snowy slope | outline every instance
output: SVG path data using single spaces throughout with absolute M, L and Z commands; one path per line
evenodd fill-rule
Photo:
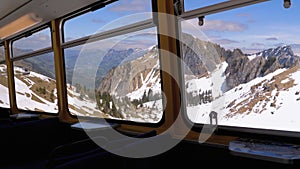
M 297 67 L 290 69 L 281 69 L 267 75 L 267 76 L 254 79 L 246 84 L 242 84 L 226 92 L 223 97 L 221 97 L 210 103 L 195 106 L 187 108 L 188 116 L 193 122 L 200 123 L 209 123 L 209 113 L 214 110 L 218 113 L 218 119 L 219 125 L 248 127 L 251 128 L 258 128 L 293 131 L 300 131 L 300 113 L 296 110 L 300 108 L 299 102 L 300 98 L 299 91 L 300 93 L 300 72 Z
M 30 89 L 31 86 L 28 86 L 18 78 L 15 78 L 16 89 L 17 93 L 16 97 L 17 99 L 18 108 L 26 110 L 37 110 L 47 112 L 52 112 L 54 113 L 58 111 L 56 103 L 52 103 L 43 98 L 39 96 Z M 33 100 L 33 96 L 34 96 L 41 100 L 43 102 Z
M 198 78 L 194 77 L 196 76 L 186 75 L 185 76 L 186 82 L 185 82 L 187 89 L 186 87 L 186 92 L 192 92 L 197 95 L 201 92 L 198 91 L 212 90 L 213 97 L 216 98 L 223 95 L 224 88 L 226 88 L 225 82 L 226 78 L 225 73 L 224 73 L 228 65 L 226 62 L 222 62 L 221 64 L 216 66 L 217 68 L 207 76 L 206 77 Z
M 69 84 L 67 86 L 68 93 L 68 97 L 69 111 L 74 115 L 85 116 L 99 116 L 99 114 L 97 115 L 95 114 L 98 113 L 103 114 L 97 109 L 97 104 L 95 101 L 91 100 L 86 97 L 82 98 L 80 98 L 80 94 L 75 92 L 76 90 L 77 89 Z
M 25 110 L 30 110 L 43 112 L 56 113 L 58 112 L 57 99 L 52 102 L 40 96 L 32 90 L 33 86 L 35 85 L 39 86 L 39 83 L 45 83 L 51 85 L 56 85 L 54 80 L 50 78 L 35 72 L 29 72 L 29 73 L 20 67 L 14 67 L 15 75 L 15 80 L 16 94 L 17 104 L 18 108 Z M 68 85 L 68 101 L 70 106 L 69 107 L 70 112 L 75 115 L 85 115 L 89 116 L 94 114 L 97 111 L 99 115 L 99 110 L 97 110 L 96 102 L 86 98 L 79 99 L 79 94 L 73 91 L 75 88 Z M 9 107 L 9 97 L 8 88 L 0 84 L 0 103 L 1 107 Z M 6 65 L 0 65 L 1 78 L 6 79 L 4 76 L 6 72 Z M 57 98 L 57 91 L 53 89 L 53 95 Z
M 147 75 L 145 79 L 144 79 L 142 74 L 140 74 L 140 77 L 142 81 L 142 86 L 138 88 L 130 93 L 127 94 L 128 97 L 132 100 L 137 99 L 141 99 L 145 91 L 146 91 L 146 93 L 151 89 L 155 95 L 155 93 L 161 93 L 161 89 L 160 78 L 159 80 L 160 76 L 158 75 L 156 75 L 156 71 L 159 70 L 159 61 L 158 59 L 156 64 Z
M 5 108 L 9 108 L 10 104 L 9 105 L 9 100 L 8 96 L 9 96 L 8 88 L 6 87 L 7 85 L 7 78 L 6 69 L 6 65 L 0 64 L 0 79 L 2 83 L 0 83 L 0 106 Z
M 5 108 L 9 108 L 10 107 L 9 100 L 8 95 L 9 97 L 8 88 L 0 84 L 0 94 L 1 92 L 0 97 L 0 106 Z

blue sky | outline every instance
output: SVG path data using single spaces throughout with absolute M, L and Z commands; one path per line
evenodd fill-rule
M 206 35 L 208 39 L 219 44 L 224 47 L 229 49 L 238 48 L 242 49 L 244 52 L 249 53 L 255 52 L 263 49 L 276 47 L 284 44 L 287 45 L 292 45 L 294 52 L 300 55 L 300 19 L 299 21 L 300 2 L 296 0 L 292 1 L 292 6 L 288 9 L 283 8 L 283 0 L 271 0 L 271 1 L 232 10 L 210 15 L 205 17 L 205 23 L 203 27 L 199 28 L 197 25 L 197 20 L 191 20 L 190 23 L 195 25 Z M 200 7 L 199 0 L 189 0 L 191 3 L 186 3 L 185 10 L 191 10 Z M 204 0 L 206 4 L 211 4 L 213 1 Z M 185 32 L 190 32 L 188 26 L 186 26 Z M 220 0 L 215 2 L 221 2 Z
M 95 33 L 105 29 L 105 30 L 115 28 L 147 19 L 151 19 L 150 12 L 152 11 L 151 4 L 151 0 L 120 0 L 99 10 L 92 13 L 88 13 L 75 19 L 67 21 L 65 25 L 66 38 L 76 38 L 81 37 Z
M 215 42 L 228 49 L 240 48 L 246 53 L 253 53 L 264 49 L 276 47 L 284 44 L 293 46 L 294 52 L 300 55 L 300 38 L 298 38 L 300 34 L 300 20 L 299 18 L 300 4 L 299 0 L 292 0 L 292 7 L 286 10 L 283 6 L 283 0 L 272 0 L 267 2 L 210 15 L 205 17 L 205 23 L 203 27 L 197 26 L 197 19 L 190 20 L 182 23 L 183 31 L 193 34 L 197 34 L 200 32 L 206 36 L 208 40 Z M 65 23 L 64 29 L 66 40 L 78 38 L 89 35 L 102 30 L 107 30 L 138 21 L 151 18 L 151 14 L 143 12 L 151 12 L 151 0 L 120 0 L 97 11 L 88 13 L 75 19 L 70 20 Z M 225 1 L 223 0 L 185 0 L 185 9 L 189 10 Z M 35 35 L 39 43 L 35 43 L 35 46 L 43 44 L 43 40 L 50 40 L 40 35 Z M 139 37 L 136 41 L 141 47 L 145 47 L 143 40 Z M 31 43 L 22 43 L 18 47 L 28 48 Z M 146 37 L 146 44 L 150 44 L 151 39 Z M 153 43 L 156 43 L 156 38 L 153 38 Z M 131 38 L 131 45 L 133 40 L 135 38 Z M 33 42 L 32 38 L 30 41 Z

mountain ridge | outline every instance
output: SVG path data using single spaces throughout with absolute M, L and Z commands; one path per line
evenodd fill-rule
M 195 76 L 199 78 L 208 74 L 216 69 L 216 65 L 220 65 L 223 61 L 228 64 L 225 71 L 226 79 L 225 84 L 226 82 L 227 91 L 241 84 L 246 83 L 256 78 L 261 77 L 282 68 L 289 68 L 300 64 L 300 57 L 295 55 L 294 54 L 290 46 L 285 46 L 267 49 L 263 51 L 255 53 L 257 57 L 249 59 L 250 54 L 245 54 L 239 49 L 227 50 L 219 45 L 207 41 L 203 41 L 193 37 L 193 36 L 187 34 L 183 34 L 183 41 L 185 42 L 183 46 L 183 61 L 185 65 L 186 74 Z M 107 91 L 114 93 L 108 86 L 109 82 L 113 76 L 116 76 L 118 80 L 124 84 L 126 80 L 128 83 L 124 86 L 132 86 L 134 85 L 127 81 L 126 77 L 119 77 L 115 72 L 126 72 L 129 74 L 134 74 L 127 68 L 132 66 L 128 61 L 126 70 L 122 64 L 112 70 L 104 79 L 105 88 L 100 84 L 97 91 L 102 92 Z M 138 70 L 145 76 L 151 71 Z M 149 63 L 157 62 L 158 56 L 155 61 L 150 58 L 148 58 Z M 133 83 L 141 83 L 141 78 L 138 80 L 134 78 Z M 134 92 L 133 88 L 126 92 Z M 157 53 L 158 49 L 154 47 L 155 52 Z M 144 56 L 139 57 L 147 60 Z M 112 85 L 117 88 L 117 84 Z M 116 79 L 114 83 L 118 83 Z M 149 66 L 147 69 L 151 69 Z

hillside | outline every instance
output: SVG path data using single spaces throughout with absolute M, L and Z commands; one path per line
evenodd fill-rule
M 187 111 L 189 118 L 198 123 L 209 123 L 209 113 L 213 110 L 218 113 L 218 117 L 219 125 L 240 126 L 254 128 L 261 128 L 282 130 L 299 131 L 300 116 L 297 110 L 297 104 L 299 104 L 300 98 L 299 91 L 300 93 L 300 75 L 299 66 L 288 69 L 279 69 L 263 77 L 256 78 L 245 84 L 241 84 L 226 92 L 222 96 L 209 103 L 200 105 L 189 106 Z
M 147 52 L 143 55 L 134 60 L 130 59 L 125 61 L 117 67 L 110 70 L 103 80 L 98 89 L 99 94 L 101 99 L 103 100 L 103 95 L 108 95 L 112 98 L 106 102 L 113 102 L 113 104 L 110 108 L 104 109 L 104 112 L 116 117 L 129 120 L 135 120 L 141 121 L 137 119 L 138 116 L 142 117 L 142 121 L 152 122 L 157 122 L 161 119 L 163 110 L 162 101 L 160 79 L 160 73 L 158 55 L 158 51 L 156 46 L 149 48 Z M 101 110 L 106 103 L 101 103 L 103 104 L 98 104 Z M 111 109 L 115 106 L 114 110 Z
M 15 81 L 17 94 L 16 95 L 18 107 L 23 110 L 30 110 L 34 111 L 43 112 L 56 113 L 58 110 L 57 104 L 56 81 L 53 79 L 35 72 L 29 71 L 21 67 L 16 66 L 14 70 L 15 72 Z M 91 100 L 87 97 L 80 97 L 80 94 L 73 91 L 75 87 L 68 85 L 68 93 L 69 109 L 73 114 L 80 115 L 87 115 L 89 116 L 95 114 L 98 116 L 106 117 L 107 116 L 100 112 L 96 108 L 96 103 Z M 0 100 L 1 106 L 9 107 L 8 91 L 7 86 L 6 66 L 2 64 L 0 67 L 1 78 L 0 79 L 0 89 L 1 93 Z
M 183 47 L 183 61 L 185 65 L 185 92 L 188 116 L 195 123 L 209 123 L 209 113 L 213 110 L 218 112 L 219 124 L 226 125 L 291 130 L 298 130 L 300 127 L 295 126 L 298 118 L 295 110 L 300 98 L 299 73 L 300 57 L 294 54 L 292 47 L 287 45 L 264 50 L 253 54 L 245 54 L 239 49 L 227 50 L 216 44 L 200 40 L 188 34 L 184 34 L 183 38 L 186 43 Z M 101 117 L 134 121 L 155 123 L 161 120 L 165 102 L 161 89 L 160 65 L 157 46 L 152 46 L 147 49 L 124 49 L 120 50 L 112 49 L 104 54 L 97 50 L 99 56 L 103 55 L 103 59 L 99 66 L 96 76 L 96 87 L 95 91 L 81 84 L 68 85 L 68 93 L 69 109 L 73 114 L 78 115 Z M 45 72 L 54 65 L 49 64 L 50 60 L 37 59 L 31 60 L 31 58 L 19 63 L 15 66 L 18 106 L 22 109 L 57 112 L 55 81 L 51 71 Z M 6 77 L 5 72 L 6 67 L 1 65 L 0 70 L 2 75 L 0 79 L 0 89 L 1 93 L 0 102 L 3 106 L 8 106 Z M 68 51 L 66 59 L 67 76 L 70 82 L 73 73 L 69 74 L 74 69 L 79 53 L 78 51 Z M 88 73 L 80 77 L 82 82 L 89 81 L 93 75 Z M 86 63 L 81 63 L 79 70 L 85 71 L 88 67 L 90 60 L 86 59 Z M 95 51 L 90 51 L 86 56 L 96 56 Z
M 193 122 L 200 123 L 209 123 L 209 113 L 213 110 L 218 113 L 219 120 L 219 124 L 223 125 L 277 129 L 292 130 L 296 130 L 294 117 L 298 117 L 294 107 L 300 99 L 299 92 L 300 87 L 297 76 L 300 63 L 299 56 L 293 54 L 291 46 L 281 46 L 252 54 L 244 54 L 240 49 L 230 50 L 226 50 L 220 46 L 212 43 L 199 40 L 189 35 L 184 35 L 186 44 L 183 51 L 184 55 L 185 69 L 189 70 L 185 75 L 185 82 L 187 106 L 187 112 L 189 117 Z M 154 48 L 146 54 L 136 60 L 124 63 L 117 67 L 110 70 L 98 88 L 98 93 L 111 93 L 112 97 L 120 98 L 128 97 L 133 104 L 135 100 L 141 105 L 145 107 L 151 105 L 143 99 L 148 97 L 150 91 L 154 90 L 159 92 L 160 88 L 159 72 L 158 52 L 157 48 Z M 153 100 L 158 100 L 161 104 L 149 106 L 156 109 L 163 110 L 163 105 L 160 97 Z M 137 108 L 129 112 L 139 112 Z M 276 125 L 280 120 L 282 125 Z M 265 119 L 261 121 L 256 118 Z

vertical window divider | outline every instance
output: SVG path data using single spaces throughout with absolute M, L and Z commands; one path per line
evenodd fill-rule
M 17 107 L 16 100 L 16 92 L 15 88 L 14 73 L 13 62 L 11 56 L 11 43 L 9 41 L 5 41 L 4 45 L 5 49 L 5 57 L 7 68 L 8 83 L 9 93 L 9 97 L 11 113 L 13 114 L 17 114 L 19 111 Z
M 174 9 L 167 8 L 169 6 L 173 6 L 173 0 L 171 1 L 167 1 L 163 3 L 158 3 L 158 13 L 165 13 L 159 16 L 158 21 L 158 29 L 160 56 L 161 65 L 163 70 L 167 70 L 173 73 L 176 77 L 172 77 L 166 72 L 162 72 L 162 88 L 167 98 L 167 102 L 165 110 L 165 121 L 164 125 L 166 129 L 171 126 L 175 121 L 179 114 L 181 105 L 180 100 L 180 88 L 175 80 L 178 80 L 179 74 L 177 64 L 178 66 L 177 60 L 172 60 L 170 55 L 174 55 L 178 56 L 176 44 L 176 39 L 171 37 L 176 37 L 175 18 L 171 19 L 166 15 L 174 15 L 175 13 Z M 167 53 L 163 51 L 169 51 Z
M 55 70 L 56 75 L 57 95 L 58 100 L 59 118 L 60 120 L 69 122 L 73 119 L 68 112 L 68 111 L 67 91 L 66 86 L 65 67 L 62 46 L 61 48 L 62 41 L 60 28 L 61 26 L 61 22 L 58 18 L 57 20 L 53 20 L 51 23 L 51 34 L 52 44 L 54 56 Z

